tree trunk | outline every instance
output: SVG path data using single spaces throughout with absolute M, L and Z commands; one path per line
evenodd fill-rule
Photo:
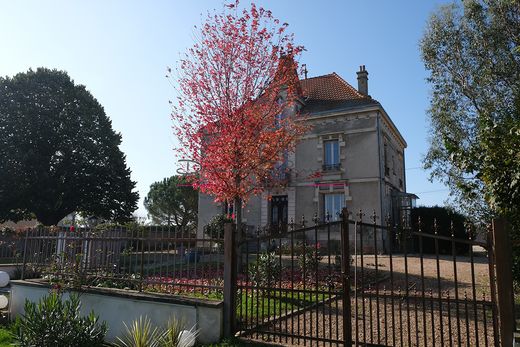
M 241 272 L 243 263 L 242 258 L 242 244 L 241 244 L 243 232 L 242 223 L 242 199 L 239 197 L 234 197 L 234 208 L 236 228 L 236 236 L 235 240 L 237 245 L 240 245 L 237 250 L 237 271 Z
M 242 199 L 239 197 L 235 197 L 234 200 L 235 224 L 236 222 L 237 227 L 237 231 L 238 235 L 241 235 L 242 229 Z

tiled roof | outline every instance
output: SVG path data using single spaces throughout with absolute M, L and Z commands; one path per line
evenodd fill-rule
M 333 74 L 324 75 L 301 80 L 300 81 L 305 98 L 316 100 L 346 100 L 362 98 L 365 97 L 333 71 Z
M 338 75 L 334 72 L 326 75 L 299 80 L 305 101 L 305 111 L 310 113 L 352 107 L 357 107 L 365 105 L 369 105 L 378 104 L 378 102 L 369 97 L 363 95 Z

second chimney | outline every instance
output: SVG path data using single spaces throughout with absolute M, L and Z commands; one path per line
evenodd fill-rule
M 365 96 L 368 96 L 368 73 L 365 68 L 365 65 L 360 65 L 360 69 L 357 73 L 358 87 L 358 92 Z

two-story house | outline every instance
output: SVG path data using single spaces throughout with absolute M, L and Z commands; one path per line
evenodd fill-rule
M 273 189 L 251 199 L 243 209 L 244 223 L 251 226 L 279 225 L 300 220 L 303 214 L 309 221 L 316 212 L 322 220 L 328 215 L 334 220 L 338 219 L 340 212 L 345 205 L 354 215 L 361 210 L 366 214 L 365 221 L 375 211 L 378 224 L 383 223 L 386 215 L 396 220 L 407 214 L 412 194 L 406 194 L 405 160 L 404 151 L 407 145 L 404 139 L 381 104 L 368 94 L 368 73 L 362 65 L 357 73 L 358 86 L 357 90 L 335 73 L 300 80 L 302 95 L 301 113 L 310 124 L 310 131 L 298 142 L 295 152 L 289 155 L 287 160 L 288 182 L 284 188 Z M 215 215 L 223 212 L 223 207 L 213 202 L 212 196 L 199 194 L 198 228 L 201 233 L 203 226 Z

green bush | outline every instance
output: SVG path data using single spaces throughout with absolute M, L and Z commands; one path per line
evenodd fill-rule
M 224 226 L 226 223 L 230 223 L 234 222 L 224 214 L 220 214 L 213 217 L 208 224 L 204 226 L 203 230 L 206 235 L 213 239 L 224 239 Z
M 434 228 L 434 221 L 436 221 L 438 235 L 451 237 L 452 227 L 453 224 L 453 231 L 455 238 L 462 239 L 469 239 L 466 232 L 465 223 L 469 221 L 462 215 L 447 208 L 435 206 L 436 207 L 423 207 L 413 208 L 411 212 L 412 225 L 414 230 L 419 230 L 419 217 L 421 220 L 421 231 L 427 234 L 433 235 L 435 231 Z M 430 254 L 435 254 L 435 242 L 434 238 L 426 237 L 422 237 L 423 247 L 423 253 Z M 440 254 L 452 254 L 452 242 L 448 240 L 438 240 L 438 249 Z M 456 254 L 466 254 L 469 250 L 469 245 L 461 242 L 455 242 Z M 417 252 L 419 249 L 418 240 L 416 243 Z M 407 251 L 411 251 L 410 247 Z
M 97 315 L 96 317 L 92 311 L 88 316 L 81 316 L 80 313 L 81 304 L 78 296 L 72 293 L 69 300 L 64 300 L 60 294 L 52 293 L 40 299 L 38 303 L 36 303 L 26 300 L 24 308 L 25 312 L 22 316 L 18 318 L 15 324 L 15 337 L 19 346 L 26 347 L 52 347 L 56 346 L 65 347 L 89 347 L 104 346 L 104 340 L 107 330 L 107 326 L 105 322 L 99 324 Z
M 279 260 L 275 253 L 276 252 L 265 252 L 259 255 L 258 260 L 250 264 L 248 270 L 250 279 L 255 285 L 260 286 L 269 286 L 279 281 L 281 273 L 281 268 Z
M 299 247 L 300 253 L 298 257 L 298 264 L 301 272 L 302 278 L 315 278 L 320 263 L 322 259 L 322 257 L 319 252 L 320 252 L 320 248 L 319 244 L 315 245 L 310 244 L 306 244 Z

